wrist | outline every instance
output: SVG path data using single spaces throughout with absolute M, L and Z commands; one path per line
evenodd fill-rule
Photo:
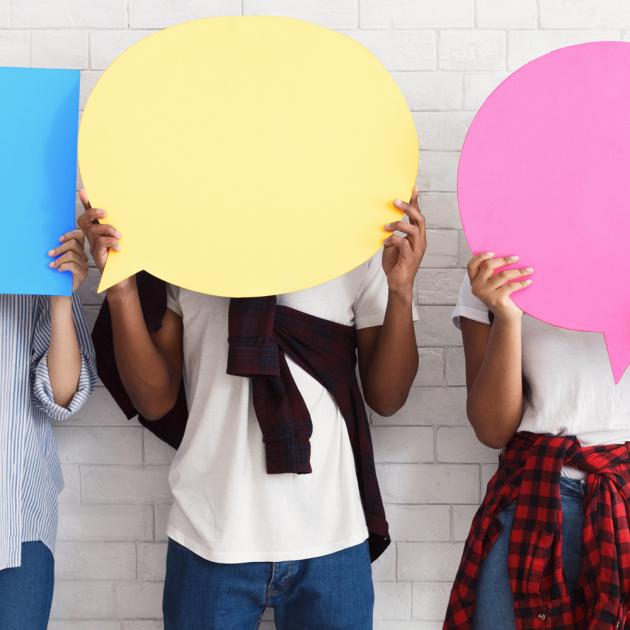
M 518 311 L 520 312 L 506 314 L 501 312 L 494 312 L 494 322 L 499 325 L 511 327 L 515 326 L 520 327 L 522 320 L 522 312 Z
M 64 309 L 71 309 L 72 303 L 72 296 L 55 295 L 49 297 L 50 305 L 51 309 L 61 310 Z
M 398 305 L 410 308 L 413 302 L 413 289 L 412 285 L 407 287 L 401 288 L 389 287 L 388 294 L 388 300 L 390 303 L 394 303 Z

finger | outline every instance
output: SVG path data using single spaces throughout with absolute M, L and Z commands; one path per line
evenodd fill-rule
M 407 237 L 403 237 L 393 234 L 384 241 L 384 247 L 393 247 L 397 248 L 401 252 L 411 252 L 411 248 Z
M 112 226 L 108 224 L 92 224 L 87 230 L 87 237 L 90 244 L 90 248 L 93 250 L 95 248 L 97 239 L 103 236 L 108 236 L 117 240 L 121 237 L 120 233 Z
M 505 257 L 500 257 L 487 259 L 480 263 L 477 274 L 477 277 L 485 281 L 491 277 L 496 270 L 508 265 L 515 263 L 520 258 L 517 256 L 507 256 Z
M 532 283 L 532 279 L 524 279 L 526 280 L 510 282 L 501 287 L 500 291 L 504 291 L 508 296 L 517 291 L 519 291 L 531 285 Z
M 59 272 L 64 272 L 68 271 L 72 272 L 73 276 L 77 277 L 81 279 L 87 275 L 87 266 L 80 265 L 75 262 L 65 262 L 57 268 Z
M 414 186 L 410 200 L 409 205 L 413 206 L 419 210 L 419 195 L 420 191 L 419 187 L 415 186 Z
M 98 236 L 95 242 L 95 247 L 97 250 L 104 249 L 112 249 L 115 251 L 119 251 L 120 247 L 118 239 L 110 237 L 102 236 Z
M 55 260 L 49 263 L 49 267 L 54 268 L 58 268 L 63 264 L 67 262 L 74 262 L 78 264 L 82 264 L 87 265 L 87 259 L 84 257 L 73 251 L 68 251 L 59 257 Z
M 412 249 L 415 251 L 418 245 L 418 241 L 420 234 L 419 228 L 416 226 L 406 222 L 400 221 L 388 224 L 384 227 L 388 231 L 397 231 L 406 235 Z
M 73 251 L 79 255 L 87 260 L 83 244 L 74 239 L 64 243 L 58 247 L 51 250 L 47 253 L 51 257 L 57 257 L 69 251 Z
M 78 227 L 85 233 L 88 227 L 96 221 L 98 221 L 106 216 L 106 212 L 102 209 L 90 208 L 83 213 L 78 217 L 77 222 Z
M 88 230 L 88 234 L 95 237 L 102 236 L 110 236 L 117 239 L 120 239 L 122 235 L 120 233 L 113 225 L 109 224 L 95 224 L 90 226 Z
M 487 283 L 490 287 L 497 288 L 502 286 L 507 283 L 524 277 L 532 274 L 535 270 L 531 267 L 522 267 L 524 268 L 506 270 L 493 275 L 492 277 L 488 279 Z
M 417 199 L 415 203 L 406 203 L 399 200 L 395 200 L 394 205 L 399 209 L 403 211 L 409 218 L 410 223 L 414 225 L 420 225 L 420 223 L 424 222 L 424 218 L 417 204 Z
M 467 268 L 468 274 L 471 281 L 474 280 L 478 272 L 480 265 L 487 260 L 492 258 L 495 256 L 494 252 L 484 252 L 476 255 L 472 257 L 468 263 Z
M 66 233 L 59 238 L 59 241 L 63 243 L 64 242 L 72 240 L 78 241 L 83 246 L 85 238 L 81 230 L 77 229 Z
M 397 231 L 409 235 L 419 235 L 419 228 L 416 226 L 404 221 L 397 221 L 385 225 L 384 228 L 387 231 L 393 232 Z
M 87 193 L 85 189 L 81 189 L 79 192 L 79 196 L 82 204 L 85 210 L 88 210 L 92 208 Z

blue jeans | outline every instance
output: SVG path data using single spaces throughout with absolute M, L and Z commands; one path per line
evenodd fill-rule
M 498 515 L 503 528 L 502 532 L 483 563 L 478 586 L 476 607 L 473 623 L 474 630 L 511 630 L 515 628 L 512 594 L 510 588 L 507 567 L 507 559 L 509 540 L 514 514 L 515 506 L 511 505 Z M 583 482 L 561 477 L 560 486 L 562 513 L 562 556 L 564 580 L 570 595 L 574 593 L 579 576 L 582 543 L 583 509 Z
M 54 561 L 51 552 L 41 541 L 22 543 L 21 567 L 9 568 L 0 571 L 0 629 L 5 630 L 46 630 L 51 608 L 54 580 Z
M 274 609 L 277 630 L 371 630 L 374 598 L 369 552 L 367 542 L 332 554 L 307 560 L 280 562 L 257 562 L 233 564 L 215 563 L 202 558 L 173 540 L 169 540 L 163 604 L 164 630 L 255 630 L 259 625 L 264 610 L 269 607 Z

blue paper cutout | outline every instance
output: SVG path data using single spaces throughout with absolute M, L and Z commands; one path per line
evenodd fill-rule
M 70 295 L 72 291 L 72 274 L 48 268 L 51 259 L 47 252 L 60 244 L 59 236 L 75 228 L 76 166 L 80 72 L 75 70 L 41 69 L 0 67 L 0 218 L 4 237 L 0 252 L 0 294 L 19 294 Z

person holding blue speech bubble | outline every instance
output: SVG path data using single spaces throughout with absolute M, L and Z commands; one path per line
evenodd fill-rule
M 169 476 L 174 502 L 168 525 L 169 541 L 163 606 L 165 630 L 255 630 L 266 608 L 273 608 L 277 627 L 283 630 L 367 630 L 372 627 L 373 593 L 370 564 L 391 542 L 377 480 L 365 402 L 380 415 L 392 415 L 404 404 L 419 366 L 414 327 L 413 282 L 426 248 L 425 225 L 415 188 L 409 203 L 397 200 L 394 204 L 406 219 L 387 224 L 383 249 L 356 269 L 318 286 L 277 296 L 238 298 L 212 296 L 165 284 L 143 272 L 111 286 L 93 334 L 101 379 L 130 418 L 139 412 L 143 423 L 178 449 Z M 106 211 L 92 208 L 83 191 L 84 213 L 79 219 L 99 269 L 103 269 L 110 249 L 119 250 L 121 234 L 105 221 Z M 357 356 L 363 395 L 356 380 Z
M 81 409 L 96 384 L 96 374 L 92 344 L 76 291 L 87 274 L 88 265 L 82 232 L 73 231 L 61 236 L 59 245 L 48 252 L 51 269 L 72 274 L 72 295 L 0 295 L 0 493 L 0 628 L 8 630 L 43 630 L 47 627 L 53 593 L 54 573 L 53 553 L 57 527 L 57 495 L 64 484 L 52 428 L 52 421 L 63 421 Z

